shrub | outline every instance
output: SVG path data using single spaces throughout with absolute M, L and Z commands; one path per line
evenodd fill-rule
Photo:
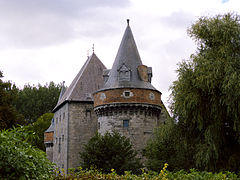
M 82 164 L 83 168 L 90 168 L 91 166 L 95 167 L 105 173 L 109 173 L 113 168 L 118 174 L 122 174 L 126 171 L 132 171 L 133 173 L 137 173 L 141 167 L 140 159 L 136 157 L 138 153 L 133 149 L 129 139 L 121 135 L 115 131 L 112 133 L 107 132 L 104 136 L 97 134 L 89 140 L 88 144 L 86 144 L 84 148 L 84 152 L 80 153 L 80 156 L 83 160 Z
M 0 160 L 1 158 L 0 165 L 0 179 L 50 179 L 52 170 L 52 164 L 48 161 L 44 152 L 32 146 L 28 143 L 34 139 L 33 133 L 25 130 L 27 129 L 23 127 L 13 128 L 14 129 L 4 130 L 0 131 Z
M 44 151 L 47 149 L 45 149 L 44 140 L 44 132 L 48 129 L 51 124 L 51 121 L 54 115 L 53 113 L 46 113 L 42 115 L 37 119 L 37 121 L 27 126 L 26 128 L 34 132 L 36 136 L 36 137 L 32 143 L 31 144 Z

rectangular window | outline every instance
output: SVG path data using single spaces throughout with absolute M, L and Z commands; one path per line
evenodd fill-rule
M 64 141 L 64 135 L 62 135 L 62 141 Z
M 125 94 L 125 96 L 128 96 L 126 97 L 130 96 L 130 92 L 128 91 L 126 91 Z
M 125 128 L 129 127 L 129 120 L 123 120 L 123 127 Z
M 59 147 L 58 151 L 60 154 L 61 150 L 61 138 L 59 138 Z
M 63 114 L 63 119 L 65 119 L 65 111 Z
M 85 113 L 85 116 L 91 118 L 91 110 L 87 109 Z

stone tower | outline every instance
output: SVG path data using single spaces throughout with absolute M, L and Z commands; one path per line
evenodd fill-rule
M 75 168 L 80 165 L 80 161 L 79 152 L 81 152 L 84 144 L 97 132 L 97 118 L 93 109 L 93 100 L 92 93 L 99 89 L 103 87 L 103 78 L 102 74 L 104 69 L 107 69 L 94 53 L 87 59 L 87 60 L 81 69 L 68 88 L 66 90 L 63 86 L 57 105 L 53 110 L 54 116 L 51 126 L 49 128 L 45 133 L 45 140 L 46 150 L 48 158 L 54 162 L 58 168 L 63 168 L 66 170 L 69 168 Z
M 94 110 L 98 117 L 98 123 L 99 127 L 98 131 L 101 135 L 109 131 L 116 130 L 127 137 L 129 137 L 135 148 L 140 152 L 146 144 L 146 142 L 152 135 L 153 130 L 161 120 L 161 109 L 162 111 L 161 93 L 151 85 L 152 72 L 152 68 L 143 65 L 136 46 L 128 20 L 128 24 L 121 42 L 118 52 L 111 70 L 104 70 L 104 79 L 105 83 L 102 89 L 99 90 L 94 93 Z

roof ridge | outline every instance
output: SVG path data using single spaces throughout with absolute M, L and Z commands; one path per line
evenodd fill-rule
M 71 95 L 73 91 L 76 86 L 77 83 L 81 77 L 83 73 L 86 68 L 92 57 L 92 55 L 89 57 L 88 58 L 86 62 L 85 62 L 83 66 L 80 70 L 79 73 L 81 72 L 82 73 L 78 75 L 78 73 L 76 77 L 77 77 L 77 78 L 74 84 L 71 89 L 70 93 L 69 94 L 67 98 L 66 96 L 66 99 L 70 98 Z M 75 78 L 73 81 L 74 83 Z M 66 94 L 66 91 L 65 92 Z
M 103 80 L 102 73 L 103 69 L 107 69 L 104 65 L 100 60 L 95 54 L 96 53 L 92 53 L 92 55 L 88 57 L 88 58 L 69 86 L 66 90 L 62 96 L 61 100 L 59 101 L 53 110 L 54 111 L 62 104 L 67 101 L 92 101 L 92 97 L 90 94 L 97 90 L 97 88 L 102 88 L 103 84 Z

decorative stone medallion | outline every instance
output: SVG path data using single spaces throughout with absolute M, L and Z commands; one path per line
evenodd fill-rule
M 101 100 L 105 100 L 106 98 L 106 97 L 105 93 L 101 93 L 100 96 L 100 97 Z
M 154 93 L 150 92 L 149 95 L 149 99 L 151 100 L 155 100 L 155 96 Z

